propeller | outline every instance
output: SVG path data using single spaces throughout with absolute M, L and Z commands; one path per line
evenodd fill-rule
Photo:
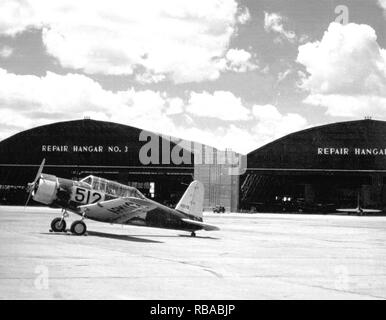
M 29 202 L 33 192 L 36 187 L 43 170 L 43 168 L 45 164 L 45 160 L 44 158 L 39 168 L 36 176 L 33 182 L 29 183 L 28 184 L 27 188 L 28 196 L 27 200 L 25 204 L 25 206 L 24 207 L 25 209 Z

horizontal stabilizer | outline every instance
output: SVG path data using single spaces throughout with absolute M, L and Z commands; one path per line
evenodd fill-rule
M 362 209 L 363 212 L 368 213 L 378 213 L 382 212 L 382 210 L 374 209 Z
M 193 225 L 202 227 L 203 230 L 208 231 L 216 231 L 221 230 L 216 226 L 212 225 L 197 221 L 188 219 L 181 219 L 186 223 L 191 224 Z
M 374 209 L 365 209 L 352 208 L 348 209 L 335 209 L 340 212 L 355 213 L 362 213 L 360 212 L 367 213 L 378 213 L 382 212 L 382 210 Z

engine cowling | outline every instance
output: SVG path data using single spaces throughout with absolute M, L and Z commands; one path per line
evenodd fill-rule
M 57 196 L 57 192 L 59 185 L 58 180 L 55 176 L 47 175 L 42 175 L 38 182 L 38 184 L 36 188 L 33 192 L 33 199 L 38 202 L 48 205 L 52 204 L 54 200 L 55 200 Z

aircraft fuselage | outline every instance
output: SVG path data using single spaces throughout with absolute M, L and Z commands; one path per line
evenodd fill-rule
M 54 208 L 61 208 L 72 212 L 79 215 L 83 214 L 82 206 L 120 198 L 119 196 L 93 189 L 90 185 L 81 181 L 76 181 L 62 178 L 51 175 L 43 174 L 33 196 L 34 200 Z M 195 226 L 187 223 L 181 219 L 189 219 L 199 221 L 203 220 L 193 216 L 168 207 L 146 198 L 146 203 L 154 203 L 154 207 L 149 208 L 147 211 L 140 210 L 133 214 L 127 214 L 127 212 L 133 212 L 137 209 L 135 203 L 129 200 L 115 207 L 109 209 L 102 215 L 95 215 L 91 212 L 86 212 L 85 217 L 92 220 L 110 223 L 134 225 L 192 231 L 196 231 L 202 229 L 199 225 Z M 137 201 L 142 201 L 139 197 Z

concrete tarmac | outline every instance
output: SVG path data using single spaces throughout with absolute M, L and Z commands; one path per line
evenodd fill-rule
M 280 214 L 205 214 L 205 221 L 220 227 L 221 231 L 211 232 L 199 231 L 196 238 L 192 238 L 186 232 L 142 227 L 111 225 L 87 220 L 89 236 L 49 233 L 50 220 L 60 215 L 60 210 L 32 207 L 26 208 L 2 206 L 0 210 L 0 299 L 386 299 L 386 217 Z M 79 217 L 71 214 L 67 221 L 67 227 Z

